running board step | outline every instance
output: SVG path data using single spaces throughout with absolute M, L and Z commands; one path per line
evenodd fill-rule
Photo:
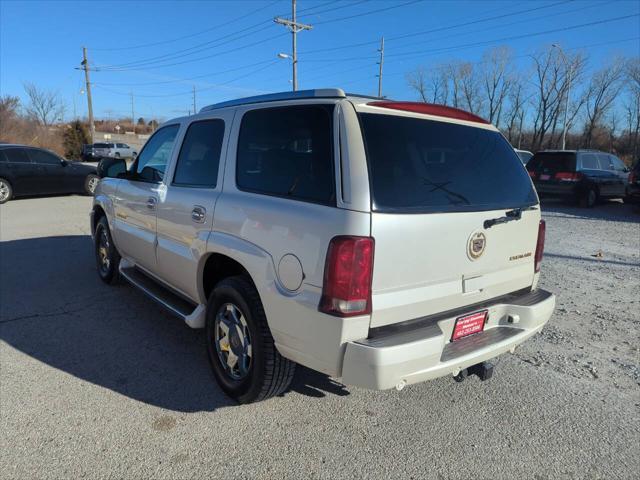
M 152 278 L 136 268 L 131 266 L 124 267 L 121 265 L 119 270 L 121 275 L 132 285 L 170 312 L 184 321 L 192 328 L 203 328 L 205 323 L 205 305 L 196 305 L 186 300 L 162 285 Z

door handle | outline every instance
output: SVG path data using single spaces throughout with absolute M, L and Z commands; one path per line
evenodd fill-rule
M 147 208 L 151 210 L 154 210 L 156 206 L 157 200 L 155 197 L 149 197 L 147 201 Z
M 205 222 L 206 214 L 206 210 L 204 207 L 196 205 L 193 209 L 191 213 L 191 217 L 194 222 L 199 223 L 203 223 Z

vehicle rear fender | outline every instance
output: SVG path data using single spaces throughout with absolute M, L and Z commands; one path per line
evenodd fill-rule
M 201 256 L 198 269 L 198 292 L 200 303 L 206 304 L 207 300 L 207 295 L 205 291 L 203 273 L 208 257 L 212 254 L 218 254 L 226 256 L 240 264 L 247 272 L 250 276 L 252 281 L 263 299 L 262 290 L 264 285 L 273 285 L 276 280 L 274 264 L 271 256 L 265 251 L 259 247 L 245 240 L 226 233 L 212 231 L 208 236 L 205 254 Z

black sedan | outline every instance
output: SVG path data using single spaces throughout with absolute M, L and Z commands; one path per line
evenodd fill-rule
M 23 145 L 0 144 L 0 205 L 17 196 L 78 193 L 92 195 L 99 181 L 95 167 L 67 161 L 47 150 Z

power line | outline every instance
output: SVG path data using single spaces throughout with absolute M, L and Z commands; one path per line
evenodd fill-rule
M 170 66 L 180 65 L 199 61 L 215 57 L 220 56 L 257 45 L 262 44 L 269 41 L 287 35 L 281 32 L 276 35 L 260 39 L 260 40 L 224 51 L 205 56 L 173 63 L 164 64 L 147 66 L 144 68 L 151 69 L 162 68 Z M 138 70 L 135 68 L 125 68 L 127 69 L 109 70 L 110 71 L 133 71 Z
M 387 38 L 387 41 L 392 41 L 405 38 L 448 30 L 494 20 L 531 12 L 543 9 L 550 8 L 555 6 L 572 2 L 573 0 L 565 0 L 553 4 L 536 7 L 500 15 L 473 20 L 457 24 L 426 30 L 411 33 Z M 362 46 L 377 44 L 379 40 L 374 40 L 372 41 L 362 42 L 351 44 L 305 51 L 300 53 L 308 54 L 331 51 L 346 49 Z
M 258 73 L 275 64 L 278 63 L 278 60 L 273 60 L 263 67 L 234 78 L 230 80 L 207 87 L 198 89 L 199 92 L 201 92 L 213 89 L 230 84 L 236 81 Z M 185 95 L 193 95 L 193 90 L 176 93 L 164 94 L 140 94 L 135 97 L 146 98 L 158 98 L 173 97 Z M 132 92 L 122 92 L 107 88 L 100 84 L 93 84 L 102 90 L 118 95 L 126 96 L 130 96 Z
M 565 48 L 565 51 L 570 51 L 603 46 L 614 44 L 640 40 L 640 36 L 639 36 L 591 44 L 567 48 Z M 370 80 L 375 77 L 373 72 L 366 77 L 349 80 L 345 82 L 339 82 L 339 87 L 363 81 Z M 530 52 L 511 57 L 514 59 L 525 58 L 535 54 L 535 52 Z M 401 72 L 385 73 L 385 77 L 392 76 L 406 75 L 407 71 L 401 71 Z M 481 60 L 473 62 L 468 62 L 469 64 L 476 65 L 487 63 L 487 60 Z M 324 76 L 308 79 L 309 83 L 316 81 L 319 79 L 327 77 L 327 75 L 322 75 Z M 362 67 L 357 67 L 357 68 L 346 70 L 340 73 L 358 70 L 362 71 Z
M 390 54 L 387 56 L 396 57 L 410 55 L 421 55 L 425 53 L 436 52 L 443 52 L 477 46 L 481 46 L 497 42 L 516 40 L 566 31 L 598 25 L 623 20 L 629 19 L 640 16 L 640 14 L 636 14 L 630 15 L 621 16 L 580 24 L 542 31 L 519 35 L 510 36 L 481 42 L 477 42 L 423 51 L 402 52 L 398 53 Z
M 245 65 L 230 69 L 213 72 L 191 77 L 153 82 L 123 83 L 103 83 L 105 82 L 94 83 L 94 85 L 119 86 L 139 86 L 160 85 L 165 84 L 186 82 L 197 79 L 220 75 L 245 69 L 272 62 L 274 60 L 270 59 Z
M 156 63 L 163 61 L 168 61 L 199 53 L 207 50 L 225 45 L 270 28 L 271 24 L 265 24 L 264 21 L 241 30 L 224 36 L 211 41 L 205 42 L 189 48 L 180 50 L 170 53 L 156 56 L 145 59 L 133 61 L 126 63 L 99 67 L 105 70 L 124 69 L 133 66 L 143 66 Z M 244 35 L 236 36 L 240 33 L 246 32 L 253 29 Z M 218 42 L 226 39 L 227 40 L 215 45 L 210 44 Z M 263 26 L 261 28 L 254 30 L 257 26 Z M 202 49 L 204 45 L 209 45 Z
M 412 0 L 407 2 L 400 4 L 378 9 L 359 13 L 353 15 L 316 22 L 316 26 L 317 25 L 336 22 L 369 15 L 390 10 L 406 6 L 424 1 L 425 0 Z
M 632 18 L 640 16 L 640 14 L 635 14 L 616 17 L 580 24 L 567 26 L 555 29 L 505 37 L 479 42 L 470 43 L 439 48 L 426 50 L 417 50 L 404 52 L 388 53 L 387 57 L 421 56 L 428 53 L 439 53 L 479 46 L 482 46 L 494 43 L 532 37 L 593 26 Z M 347 59 L 341 59 L 341 61 L 349 60 L 370 59 L 376 57 L 368 56 L 358 56 Z M 316 59 L 315 61 L 336 61 L 332 59 Z
M 137 49 L 160 45 L 174 42 L 201 35 L 244 19 L 254 15 L 255 14 L 270 8 L 280 1 L 276 0 L 268 4 L 249 13 L 201 31 L 187 35 L 167 40 L 144 44 L 124 47 L 104 48 L 92 48 L 96 51 L 116 51 Z

